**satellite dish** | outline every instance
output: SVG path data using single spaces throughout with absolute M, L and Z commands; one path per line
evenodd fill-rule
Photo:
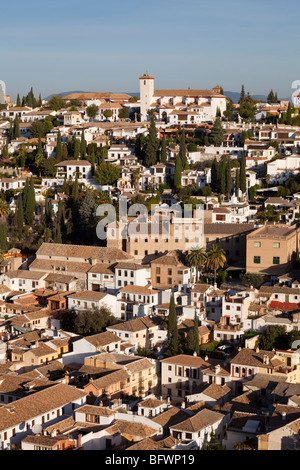
M 35 434 L 38 434 L 42 432 L 43 429 L 41 425 L 36 424 L 36 426 L 35 424 L 32 428 L 32 432 Z

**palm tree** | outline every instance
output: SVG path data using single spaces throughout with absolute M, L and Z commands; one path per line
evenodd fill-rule
M 227 261 L 225 253 L 226 252 L 217 245 L 213 244 L 210 248 L 206 254 L 206 261 L 205 266 L 214 273 L 214 284 L 216 284 L 216 278 L 217 270 L 225 265 Z
M 199 267 L 204 265 L 206 262 L 206 254 L 203 248 L 193 248 L 186 256 L 186 260 L 190 265 L 195 267 L 196 269 L 196 282 L 198 282 L 199 274 Z
M 10 211 L 10 207 L 8 203 L 2 199 L 0 199 L 0 219 L 5 218 L 9 215 Z
M 139 185 L 140 173 L 140 169 L 136 169 L 134 170 L 132 175 L 134 184 L 135 194 L 137 194 L 139 190 Z

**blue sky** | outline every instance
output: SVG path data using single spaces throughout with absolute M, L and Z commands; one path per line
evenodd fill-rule
M 32 85 L 36 96 L 41 93 L 43 98 L 52 93 L 74 90 L 96 91 L 135 92 L 139 90 L 139 76 L 146 71 L 155 77 L 155 88 L 210 88 L 220 83 L 227 90 L 240 92 L 242 83 L 251 94 L 267 94 L 271 88 L 281 97 L 289 97 L 292 93 L 291 85 L 294 80 L 300 80 L 299 54 L 300 50 L 300 3 L 296 0 L 253 0 L 249 2 L 234 0 L 223 1 L 183 0 L 43 0 L 31 0 L 14 2 L 1 2 L 0 17 L 0 80 L 5 80 L 7 93 L 15 98 L 16 94 L 26 95 Z

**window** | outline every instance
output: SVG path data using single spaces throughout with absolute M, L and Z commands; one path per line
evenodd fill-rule
M 172 268 L 168 268 L 168 275 L 172 275 Z
M 160 274 L 160 267 L 157 267 L 156 269 L 156 273 L 159 274 Z
M 274 242 L 273 245 L 274 248 L 280 248 L 280 243 L 278 242 Z
M 261 261 L 260 256 L 254 256 L 254 263 L 256 264 L 260 264 L 260 259 Z
M 254 247 L 261 247 L 261 242 L 254 242 Z
M 158 276 L 156 277 L 156 281 L 158 284 L 162 281 L 160 281 L 160 276 Z
M 280 262 L 280 258 L 278 257 L 273 257 L 273 265 L 279 265 Z

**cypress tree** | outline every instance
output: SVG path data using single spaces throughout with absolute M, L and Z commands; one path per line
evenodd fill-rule
M 50 202 L 47 196 L 45 198 L 45 227 L 48 228 L 52 227 L 52 217 L 51 200 Z
M 81 158 L 83 161 L 86 157 L 86 143 L 84 135 L 84 131 L 82 128 L 81 138 L 80 147 L 80 152 Z
M 213 192 L 219 192 L 220 187 L 219 170 L 219 164 L 216 158 L 214 158 L 211 169 L 211 187 Z
M 166 143 L 165 134 L 164 134 L 162 139 L 161 150 L 161 154 L 160 159 L 161 163 L 166 163 L 167 161 L 167 152 Z
M 181 134 L 179 151 L 179 155 L 181 159 L 182 167 L 184 170 L 187 163 L 186 148 L 185 135 L 185 131 L 183 130 L 182 134 Z
M 7 141 L 3 148 L 2 157 L 5 159 L 7 159 L 9 155 L 8 150 L 8 143 Z
M 199 355 L 200 350 L 199 343 L 199 327 L 198 318 L 195 312 L 194 319 L 194 324 L 193 326 L 190 330 L 188 334 L 188 341 L 187 341 L 189 349 Z
M 34 216 L 35 208 L 36 210 L 36 201 L 35 196 L 34 185 L 33 176 L 32 178 L 31 176 L 26 195 L 26 201 L 24 201 L 25 212 L 25 216 L 26 222 L 28 225 L 32 225 Z
M 236 171 L 235 190 L 236 188 L 236 196 L 238 196 L 239 192 L 238 192 L 240 188 L 240 172 L 238 167 L 236 170 Z
M 75 138 L 74 149 L 74 159 L 77 160 L 79 158 L 81 145 L 80 140 Z
M 171 336 L 177 329 L 177 317 L 175 303 L 174 295 L 172 292 L 169 305 L 168 325 L 168 335 Z
M 240 188 L 243 194 L 246 193 L 246 161 L 244 152 L 243 152 L 241 161 L 240 170 Z
M 60 224 L 57 220 L 56 229 L 56 238 L 55 242 L 59 244 L 63 243 L 62 242 L 62 237 Z
M 239 104 L 241 104 L 245 99 L 245 92 L 244 85 L 242 85 L 241 93 L 240 95 Z
M 16 114 L 14 121 L 14 125 L 13 129 L 14 135 L 14 139 L 19 138 L 20 136 L 19 119 L 17 115 Z
M 176 157 L 175 166 L 174 181 L 174 185 L 175 189 L 180 189 L 181 185 L 182 164 L 182 163 L 181 159 L 179 155 L 179 153 Z
M 226 192 L 228 195 L 228 197 L 231 193 L 232 185 L 231 171 L 231 167 L 230 158 L 227 159 L 226 170 Z
M 15 227 L 19 236 L 20 238 L 21 236 L 23 231 L 24 219 L 23 202 L 22 199 L 22 193 L 19 193 L 17 200 L 17 204 L 15 214 Z
M 148 134 L 146 143 L 145 152 L 145 166 L 148 168 L 154 165 L 157 161 L 157 155 L 158 145 L 157 132 L 155 124 L 155 118 L 153 113 L 151 113 L 150 118 L 149 134 Z
M 291 107 L 291 103 L 289 102 L 286 118 L 286 123 L 287 125 L 291 125 L 292 123 L 292 118 L 291 114 L 292 116 Z
M 62 143 L 60 130 L 58 130 L 57 142 L 56 149 L 56 157 L 57 161 L 61 161 L 62 159 Z
M 10 143 L 13 139 L 14 141 L 14 129 L 13 124 L 14 123 L 10 122 L 9 137 Z
M 78 176 L 76 175 L 74 183 L 72 189 L 72 197 L 75 203 L 77 203 L 79 194 L 79 189 Z
M 6 226 L 5 224 L 1 224 L 0 227 L 0 250 L 2 253 L 6 253 L 7 251 L 7 235 Z
M 226 190 L 226 164 L 224 159 L 222 159 L 220 163 L 220 190 L 221 194 L 225 194 Z
M 16 105 L 17 107 L 21 107 L 21 102 L 19 94 L 17 96 Z

